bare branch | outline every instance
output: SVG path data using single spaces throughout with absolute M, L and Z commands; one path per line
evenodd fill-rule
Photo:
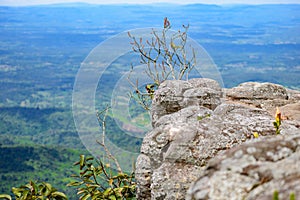
M 99 123 L 102 123 L 102 140 L 101 142 L 97 140 L 96 141 L 97 143 L 103 147 L 108 158 L 113 160 L 117 167 L 117 169 L 119 173 L 123 173 L 119 163 L 118 161 L 112 154 L 105 144 L 106 125 L 106 118 L 108 113 L 109 107 L 107 106 L 105 110 L 101 111 L 100 113 L 98 112 L 96 113 Z M 103 117 L 99 116 L 102 115 L 103 115 Z
M 196 61 L 194 49 L 192 49 L 193 54 L 192 57 L 187 59 L 187 32 L 189 28 L 189 25 L 183 25 L 183 31 L 179 30 L 175 33 L 171 35 L 167 33 L 171 27 L 170 21 L 166 17 L 164 20 L 164 26 L 163 30 L 159 33 L 153 29 L 151 33 L 153 36 L 150 40 L 146 40 L 144 43 L 141 37 L 138 42 L 135 37 L 130 34 L 128 34 L 132 40 L 131 44 L 134 51 L 140 54 L 140 63 L 146 64 L 145 72 L 150 79 L 152 79 L 154 84 L 160 85 L 164 81 L 170 78 L 177 80 L 182 80 L 185 74 L 188 80 L 188 75 L 196 64 Z M 145 105 L 152 99 L 146 99 L 153 96 L 153 94 L 142 93 L 139 88 L 140 88 L 137 81 L 135 86 L 128 75 L 128 80 L 133 87 L 136 92 L 135 95 L 131 93 L 131 98 L 137 99 L 140 105 L 149 109 L 149 105 Z

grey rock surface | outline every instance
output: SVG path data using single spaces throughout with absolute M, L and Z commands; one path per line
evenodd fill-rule
M 292 136 L 281 135 L 260 139 L 255 142 L 248 142 L 227 151 L 225 153 L 214 158 L 208 164 L 206 169 L 201 172 L 198 180 L 192 184 L 187 194 L 186 200 L 201 200 L 208 199 L 219 200 L 217 199 L 228 200 L 241 199 L 254 200 L 258 199 L 263 200 L 273 199 L 273 192 L 278 191 L 279 195 L 279 199 L 289 199 L 289 195 L 293 193 L 300 199 L 300 134 Z
M 280 85 L 276 84 L 268 83 L 247 82 L 241 84 L 236 87 L 228 89 L 223 89 L 227 97 L 227 101 L 234 103 L 240 103 L 246 105 L 264 109 L 272 115 L 275 113 L 276 107 L 279 107 L 283 115 L 287 118 L 296 120 L 300 121 L 299 112 L 299 108 L 295 109 L 288 106 L 282 109 L 285 105 L 295 104 L 299 104 L 300 100 L 300 91 L 287 89 Z
M 186 193 L 192 182 L 197 181 L 210 182 L 212 176 L 208 176 L 208 162 L 218 155 L 240 146 L 241 144 L 255 141 L 253 133 L 258 132 L 260 141 L 266 138 L 276 138 L 273 124 L 275 110 L 272 114 L 262 104 L 266 104 L 270 101 L 264 93 L 270 92 L 272 109 L 277 100 L 282 101 L 281 106 L 288 106 L 292 103 L 297 102 L 297 92 L 289 91 L 279 85 L 251 83 L 239 86 L 239 89 L 226 90 L 227 99 L 224 101 L 222 90 L 215 81 L 208 79 L 193 79 L 189 81 L 165 81 L 155 93 L 151 113 L 153 130 L 146 134 L 141 149 L 141 153 L 138 158 L 136 167 L 137 199 L 185 199 Z M 284 120 L 281 127 L 281 133 L 284 137 L 293 136 L 299 134 L 299 120 Z M 228 178 L 226 174 L 220 174 L 215 177 L 230 182 L 234 185 L 235 177 L 242 178 L 241 185 L 245 184 L 246 188 L 256 181 L 247 176 L 241 177 L 234 174 Z M 189 199 L 200 195 L 195 193 L 204 190 L 212 194 L 211 187 L 196 189 L 200 185 L 195 183 L 189 191 Z M 237 191 L 237 196 L 242 192 Z M 213 188 L 218 191 L 222 189 Z M 247 90 L 251 90 L 247 95 Z M 245 101 L 249 97 L 249 102 Z
M 184 108 L 191 106 L 204 106 L 208 108 L 213 109 L 217 107 L 221 102 L 222 93 L 222 89 L 218 85 L 216 81 L 209 79 L 204 78 L 202 79 L 191 79 L 190 81 L 174 80 L 172 81 L 168 80 L 162 83 L 159 88 L 160 89 L 155 92 L 155 96 L 152 103 L 151 115 L 152 123 L 155 124 L 158 119 L 163 116 L 169 114 L 176 112 Z
M 265 83 L 249 82 L 245 82 L 236 87 L 232 88 L 227 91 L 227 96 L 235 99 L 254 100 L 272 100 L 277 99 L 288 100 L 288 93 L 286 88 L 280 85 L 275 84 L 271 83 Z

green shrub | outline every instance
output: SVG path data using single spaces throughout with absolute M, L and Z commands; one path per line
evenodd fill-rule
M 66 195 L 62 192 L 57 191 L 51 184 L 44 182 L 39 183 L 39 182 L 30 181 L 28 184 L 20 186 L 21 187 L 13 187 L 12 190 L 16 200 L 66 200 L 68 199 Z M 10 200 L 13 198 L 9 195 L 3 194 L 1 196 L 0 194 L 0 198 L 8 200 Z
M 67 185 L 72 186 L 79 188 L 77 193 L 82 200 L 89 199 L 109 199 L 113 200 L 118 199 L 134 199 L 135 195 L 136 185 L 134 181 L 134 173 L 128 174 L 122 172 L 118 172 L 110 167 L 110 164 L 105 164 L 100 160 L 96 160 L 91 157 L 87 157 L 87 158 L 83 155 L 81 155 L 80 159 L 81 160 L 74 164 L 80 167 L 80 171 L 79 175 L 73 175 L 77 180 L 72 182 Z

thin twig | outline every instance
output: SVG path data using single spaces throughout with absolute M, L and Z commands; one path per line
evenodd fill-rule
M 133 36 L 129 34 L 129 36 L 132 40 L 131 44 L 134 51 L 140 54 L 140 63 L 146 64 L 145 72 L 148 77 L 153 80 L 153 83 L 159 85 L 164 81 L 170 78 L 170 77 L 175 80 L 179 80 L 183 79 L 185 74 L 187 80 L 189 74 L 196 64 L 195 51 L 192 47 L 192 58 L 187 58 L 187 52 L 186 48 L 187 40 L 187 32 L 189 28 L 189 24 L 188 26 L 183 25 L 183 31 L 179 31 L 173 34 L 172 34 L 169 39 L 168 32 L 172 26 L 166 17 L 164 20 L 164 27 L 161 33 L 159 33 L 153 29 L 151 33 L 153 35 L 151 39 L 144 42 L 141 37 L 139 41 Z M 130 74 L 127 79 L 136 92 L 136 95 L 130 92 L 130 97 L 136 100 L 141 106 L 147 110 L 149 110 L 148 102 L 152 100 L 153 94 L 142 93 L 139 85 L 137 80 L 135 85 L 130 79 Z M 179 46 L 175 45 L 178 44 Z
M 108 113 L 109 107 L 107 106 L 105 110 L 101 112 L 102 113 L 97 113 L 97 118 L 100 123 L 102 123 L 102 142 L 100 142 L 97 140 L 95 141 L 103 147 L 108 158 L 112 159 L 116 165 L 119 173 L 123 173 L 119 163 L 117 159 L 112 155 L 110 151 L 105 144 L 105 140 L 106 126 L 106 118 Z M 103 118 L 100 117 L 100 114 L 101 114 L 104 113 Z

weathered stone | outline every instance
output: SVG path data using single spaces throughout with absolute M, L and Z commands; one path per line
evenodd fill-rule
M 152 117 L 153 130 L 146 134 L 141 149 L 141 154 L 138 158 L 136 169 L 136 177 L 138 185 L 138 199 L 185 199 L 186 192 L 190 185 L 196 178 L 201 177 L 194 185 L 189 194 L 191 198 L 206 199 L 207 194 L 214 193 L 213 199 L 217 199 L 218 195 L 222 195 L 227 188 L 237 188 L 228 196 L 233 198 L 251 194 L 247 191 L 252 189 L 253 185 L 258 182 L 248 175 L 234 174 L 227 171 L 217 171 L 214 176 L 208 176 L 215 165 L 208 165 L 213 168 L 206 168 L 208 161 L 232 148 L 238 148 L 241 144 L 265 139 L 279 138 L 283 136 L 275 136 L 274 122 L 275 106 L 282 106 L 283 114 L 290 109 L 298 109 L 298 93 L 274 84 L 249 83 L 240 85 L 237 93 L 239 98 L 228 97 L 227 102 L 222 102 L 222 91 L 216 82 L 209 79 L 193 79 L 189 81 L 167 81 L 163 83 L 155 94 L 151 113 Z M 295 120 L 297 113 L 287 114 L 294 117 L 283 121 L 280 129 L 284 138 L 294 134 L 299 134 L 299 121 Z M 282 153 L 268 152 L 270 158 L 279 160 L 291 152 L 287 149 L 283 149 Z M 244 159 L 245 163 L 239 163 L 234 169 L 250 165 L 256 158 L 249 156 Z M 228 180 L 228 185 L 224 188 L 210 188 L 215 184 Z M 250 148 L 246 150 L 254 154 L 260 147 Z M 259 134 L 259 139 L 254 139 L 254 133 Z M 267 99 L 266 95 L 269 91 L 271 98 Z M 201 184 L 205 185 L 198 190 L 197 186 Z M 270 169 L 266 170 L 264 174 L 268 175 Z M 247 88 L 252 91 L 247 94 Z M 238 178 L 241 182 L 235 182 Z M 212 185 L 203 184 L 208 182 Z
M 181 110 L 172 114 L 166 115 L 161 117 L 154 125 L 154 127 L 164 126 L 169 124 L 173 124 L 176 120 L 177 123 L 185 123 L 185 124 L 189 122 L 191 123 L 195 123 L 198 122 L 198 118 L 204 118 L 207 116 L 212 115 L 213 111 L 205 107 L 199 106 L 190 106 L 186 108 L 184 108 Z
M 151 115 L 152 123 L 155 124 L 157 120 L 161 117 L 165 115 L 173 113 L 178 111 L 189 106 L 204 106 L 208 108 L 213 109 L 217 107 L 221 103 L 222 91 L 220 87 L 216 81 L 209 79 L 192 79 L 188 81 L 176 80 L 172 81 L 168 80 L 162 83 L 159 88 L 155 93 L 155 96 L 152 103 Z
M 220 86 L 218 82 L 214 80 L 206 78 L 193 78 L 195 79 L 190 79 L 188 82 L 195 88 L 210 88 L 220 93 L 222 93 L 222 88 L 220 88 Z
M 288 99 L 288 95 L 287 90 L 283 86 L 271 83 L 265 83 L 249 82 L 245 82 L 247 83 L 243 83 L 238 86 L 233 88 L 226 91 L 226 95 L 234 99 L 241 99 L 250 100 L 259 99 L 266 100 L 281 99 L 286 100 Z
M 287 93 L 288 93 L 289 100 L 296 101 L 298 101 L 299 103 L 300 99 L 300 91 L 296 90 L 287 89 Z
M 280 108 L 281 111 L 283 115 L 283 117 L 286 117 L 287 119 L 300 121 L 300 102 L 296 103 L 294 103 L 285 105 L 281 107 Z
M 246 82 L 248 83 L 243 83 L 236 87 L 229 89 L 224 89 L 227 97 L 227 101 L 233 103 L 238 103 L 255 107 L 264 109 L 268 111 L 272 115 L 275 113 L 276 107 L 283 107 L 283 106 L 295 103 L 299 103 L 300 99 L 300 91 L 293 90 L 287 89 L 280 85 L 270 83 L 266 83 Z M 286 118 L 296 119 L 294 113 L 300 112 L 299 107 L 295 112 L 291 110 L 286 114 L 284 109 L 281 109 Z
M 214 90 L 210 88 L 193 88 L 184 92 L 183 96 L 184 98 L 180 105 L 182 107 L 187 107 L 193 105 L 203 106 L 209 108 L 213 110 L 214 109 L 221 103 L 221 93 L 218 91 Z
M 153 174 L 151 190 L 151 199 L 161 199 L 168 200 L 181 199 L 185 199 L 186 192 L 189 187 L 191 182 L 194 182 L 197 178 L 202 169 L 201 167 L 195 165 L 187 164 L 176 162 L 164 162 Z
M 253 200 L 258 199 L 272 199 L 273 193 L 276 189 L 279 193 L 280 199 L 288 199 L 291 192 L 295 193 L 296 197 L 300 198 L 300 137 L 299 130 L 296 136 L 289 136 L 281 135 L 258 139 L 257 142 L 252 141 L 241 145 L 225 152 L 225 153 L 214 158 L 210 161 L 206 169 L 201 172 L 198 180 L 192 184 L 188 191 L 186 199 L 192 200 L 213 199 L 211 200 L 222 199 L 224 200 L 241 199 Z
M 151 199 L 151 194 L 149 189 L 151 186 L 151 177 L 152 171 L 149 157 L 142 154 L 138 156 L 136 163 L 137 166 L 139 166 L 135 171 L 135 175 L 137 182 L 136 180 L 137 186 L 137 194 L 138 194 L 137 198 L 140 199 L 146 199 L 144 200 Z

